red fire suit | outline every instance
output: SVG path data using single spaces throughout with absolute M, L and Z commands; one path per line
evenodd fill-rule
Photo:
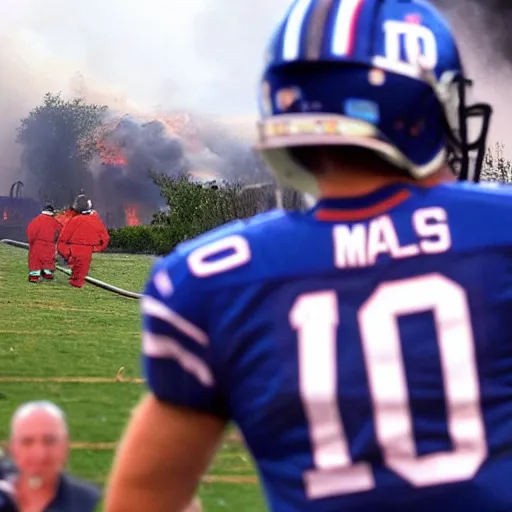
M 64 227 L 70 219 L 74 217 L 79 214 L 74 210 L 71 208 L 69 208 L 59 213 L 55 216 L 56 220 Z
M 55 268 L 55 244 L 62 226 L 53 216 L 45 213 L 41 213 L 30 222 L 27 228 L 27 237 L 29 245 L 28 263 L 29 271 L 29 281 L 37 282 L 41 276 L 46 279 L 52 279 Z
M 67 260 L 72 272 L 69 282 L 73 286 L 79 288 L 83 287 L 87 275 L 90 267 L 93 252 L 101 252 L 105 250 L 108 245 L 110 238 L 107 230 L 101 219 L 98 215 L 86 214 L 80 214 L 68 220 L 60 235 L 57 248 L 59 253 Z

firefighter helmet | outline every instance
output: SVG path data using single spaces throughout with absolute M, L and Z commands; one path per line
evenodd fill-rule
M 75 211 L 81 214 L 87 214 L 91 213 L 93 207 L 91 199 L 84 194 L 81 194 L 76 197 L 72 207 Z
M 55 215 L 55 209 L 54 207 L 51 203 L 47 203 L 44 207 L 42 211 L 42 213 L 49 215 Z

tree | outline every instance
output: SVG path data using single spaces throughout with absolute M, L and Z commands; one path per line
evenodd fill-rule
M 151 176 L 155 184 L 159 187 L 161 195 L 165 198 L 168 207 L 167 211 L 155 214 L 152 224 L 161 225 L 170 225 L 175 232 L 179 234 L 179 239 L 191 238 L 233 219 L 238 217 L 235 210 L 238 205 L 233 199 L 235 187 L 224 188 L 192 182 L 187 176 L 176 177 L 151 172 Z
M 20 123 L 17 133 L 17 142 L 23 145 L 21 161 L 27 174 L 26 178 L 27 184 L 32 191 L 38 191 L 40 196 L 46 200 L 51 200 L 58 206 L 66 205 L 81 189 L 92 189 L 92 176 L 87 167 L 95 153 L 107 107 L 86 103 L 82 97 L 67 101 L 61 98 L 61 94 L 46 93 L 42 104 L 31 111 Z
M 490 149 L 487 150 L 483 163 L 482 180 L 487 181 L 494 181 L 508 184 L 512 183 L 512 162 L 505 157 L 505 146 L 501 143 L 496 143 L 493 151 Z

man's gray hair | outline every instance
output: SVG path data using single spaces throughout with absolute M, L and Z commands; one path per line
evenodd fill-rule
M 44 412 L 58 420 L 62 425 L 65 434 L 68 435 L 68 427 L 66 415 L 61 408 L 51 401 L 43 400 L 38 401 L 32 401 L 21 404 L 15 411 L 11 418 L 10 437 L 12 438 L 14 434 L 16 425 L 19 421 L 28 417 L 36 412 Z

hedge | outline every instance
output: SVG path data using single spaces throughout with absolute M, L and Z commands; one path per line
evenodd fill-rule
M 240 184 L 199 184 L 191 182 L 186 178 L 174 178 L 163 175 L 153 175 L 153 179 L 158 186 L 168 206 L 168 211 L 155 213 L 151 226 L 136 226 L 110 230 L 111 240 L 109 247 L 110 251 L 161 255 L 170 252 L 179 242 L 189 239 L 234 219 L 246 218 L 274 207 L 276 202 L 276 186 L 271 182 L 263 186 L 244 186 Z M 289 209 L 303 207 L 299 195 L 290 190 L 285 190 L 283 196 L 284 206 Z
M 110 240 L 108 251 L 115 252 L 133 253 L 142 254 L 163 255 L 169 253 L 181 240 L 180 236 L 168 226 L 160 226 L 151 225 L 147 226 L 131 226 L 109 230 Z
M 185 177 L 172 177 L 161 174 L 150 173 L 154 182 L 160 189 L 161 194 L 168 206 L 168 211 L 155 213 L 151 226 L 142 226 L 126 227 L 110 231 L 111 239 L 109 250 L 118 252 L 141 253 L 160 255 L 168 253 L 180 242 L 194 237 L 215 227 L 235 219 L 246 218 L 276 206 L 276 185 L 270 178 L 266 185 L 251 185 L 236 183 L 218 183 L 202 184 L 194 183 Z M 488 181 L 512 182 L 512 164 L 504 155 L 504 145 L 496 144 L 493 150 L 488 150 L 485 157 L 482 179 Z M 288 209 L 302 209 L 304 205 L 299 194 L 289 189 L 283 189 L 283 208 Z

